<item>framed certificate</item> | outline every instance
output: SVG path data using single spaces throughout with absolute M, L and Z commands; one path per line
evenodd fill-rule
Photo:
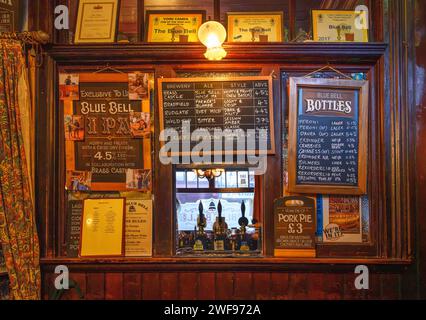
M 83 213 L 81 221 L 80 253 L 80 257 L 117 257 L 124 256 L 125 204 L 125 198 L 105 199 L 88 199 L 84 200 L 83 209 Z
M 323 42 L 368 42 L 368 28 L 362 28 L 366 23 L 368 26 L 367 15 L 365 11 L 350 11 L 328 10 L 312 10 L 313 38 L 314 41 Z
M 227 15 L 228 37 L 228 42 L 283 42 L 283 12 L 229 12 Z
M 206 11 L 147 11 L 146 18 L 146 34 L 145 36 L 146 42 L 154 42 L 173 43 L 198 42 L 198 30 L 205 20 Z
M 74 43 L 111 43 L 115 42 L 117 33 L 119 12 L 120 4 L 120 0 L 79 0 L 78 13 Z

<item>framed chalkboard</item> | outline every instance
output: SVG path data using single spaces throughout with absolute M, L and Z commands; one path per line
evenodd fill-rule
M 273 109 L 272 76 L 251 76 L 249 77 L 215 78 L 169 78 L 159 79 L 160 130 L 173 129 L 178 132 L 180 141 L 187 139 L 183 133 L 183 123 L 189 124 L 191 134 L 198 129 L 206 130 L 212 135 L 211 144 L 212 148 L 203 154 L 209 155 L 216 154 L 240 154 L 243 152 L 238 148 L 236 139 L 232 142 L 234 147 L 231 151 L 222 149 L 218 150 L 213 140 L 217 138 L 214 130 L 217 129 L 223 132 L 227 130 L 237 131 L 241 129 L 246 135 L 246 147 L 244 151 L 248 154 L 262 153 L 275 154 L 274 122 Z M 169 152 L 172 156 L 189 154 L 188 150 L 181 148 L 179 152 Z M 190 144 L 192 148 L 198 143 L 192 140 Z M 227 144 L 226 137 L 224 137 L 223 146 Z
M 366 193 L 368 138 L 368 81 L 300 78 L 290 78 L 290 109 L 289 113 L 290 121 L 289 144 L 289 191 L 296 193 L 346 194 L 359 195 Z

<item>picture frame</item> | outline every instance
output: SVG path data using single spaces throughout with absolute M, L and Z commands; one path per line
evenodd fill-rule
M 101 199 L 85 199 L 83 203 L 83 211 L 81 220 L 80 237 L 79 257 L 86 257 L 90 258 L 97 257 L 125 257 L 125 235 L 126 213 L 126 198 L 103 198 Z M 102 215 L 113 214 L 119 216 L 110 220 L 111 225 L 105 225 L 105 216 L 99 216 Z M 94 223 L 98 223 L 96 227 L 92 227 Z
M 198 29 L 206 20 L 206 11 L 200 10 L 181 10 L 177 11 L 169 10 L 148 10 L 146 14 L 145 41 L 149 43 L 194 43 L 199 42 L 198 37 Z M 180 24 L 174 24 L 174 18 L 178 18 L 181 20 Z M 187 20 L 183 21 L 184 17 Z
M 358 195 L 364 195 L 367 191 L 368 127 L 369 81 L 333 79 L 322 79 L 301 77 L 297 78 L 292 77 L 289 81 L 289 95 L 290 99 L 289 120 L 288 185 L 288 191 L 292 193 Z M 315 111 L 307 117 L 307 106 L 303 95 L 305 89 L 311 90 L 309 94 L 314 95 L 311 91 L 345 93 L 347 98 L 350 92 L 354 92 L 352 107 L 352 113 L 344 115 L 342 111 Z M 312 122 L 312 135 L 303 135 L 309 139 L 309 144 L 321 145 L 317 151 L 321 158 L 313 161 L 308 153 L 304 153 L 306 159 L 300 160 L 298 156 L 304 150 L 300 150 L 299 139 L 300 134 L 299 123 L 302 112 L 304 120 L 311 121 L 312 115 L 316 112 L 316 117 L 313 121 L 318 121 L 319 125 Z M 332 144 L 339 144 L 339 148 L 347 148 L 342 150 L 337 148 L 333 154 L 337 154 L 342 157 L 335 161 L 330 152 L 326 160 L 322 157 L 328 155 L 322 151 L 323 144 L 333 148 Z M 338 131 L 340 136 L 332 136 L 343 141 L 333 142 L 328 131 Z M 349 132 L 351 138 L 357 138 L 352 143 L 358 148 L 353 148 L 349 144 L 349 139 L 344 139 Z M 318 176 L 321 174 L 322 179 L 312 179 L 306 173 L 313 172 Z M 333 172 L 339 172 L 345 164 L 346 166 L 340 177 L 336 177 Z M 349 160 L 347 149 L 357 150 L 350 154 L 353 158 Z M 335 125 L 331 119 L 344 123 L 340 126 Z M 298 163 L 311 169 L 300 169 Z M 322 137 L 317 136 L 315 132 L 321 132 Z M 314 126 L 323 126 L 321 130 Z M 349 126 L 349 122 L 355 122 Z M 322 143 L 319 138 L 324 139 Z M 343 137 L 340 132 L 344 132 Z M 349 127 L 351 131 L 347 131 Z
M 356 27 L 357 11 L 349 10 L 311 10 L 312 22 L 312 27 L 313 41 L 320 42 L 368 42 L 369 38 L 368 29 L 359 29 Z M 365 16 L 359 18 L 368 19 Z
M 115 43 L 117 38 L 121 0 L 79 0 L 78 7 L 78 11 L 74 42 L 75 44 L 94 43 Z M 108 22 L 105 26 L 104 19 Z
M 284 16 L 282 11 L 272 11 L 270 12 L 228 12 L 226 15 L 228 39 L 228 42 L 283 42 L 284 24 Z

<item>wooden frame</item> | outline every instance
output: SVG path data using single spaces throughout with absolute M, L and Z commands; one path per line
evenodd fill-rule
M 77 23 L 76 21 L 74 44 L 87 43 L 112 43 L 116 41 L 118 33 L 119 21 L 120 12 L 121 4 L 121 0 L 79 0 L 78 6 Z M 98 3 L 98 1 L 100 5 L 103 2 L 113 3 L 113 9 L 111 20 L 112 25 L 110 27 L 110 36 L 107 38 L 98 39 L 96 38 L 85 39 L 81 38 L 81 34 L 83 29 L 83 14 L 84 6 L 87 1 L 89 5 L 90 4 Z
M 201 18 L 201 21 L 197 29 L 206 21 L 206 11 L 200 10 L 147 10 L 145 18 L 145 36 L 144 38 L 146 42 L 150 43 L 154 42 L 159 43 L 173 43 L 172 41 L 166 42 L 156 41 L 152 41 L 152 37 L 151 35 L 152 31 L 152 27 L 150 19 L 152 15 L 159 15 L 159 14 L 179 16 L 190 15 L 199 15 L 199 18 Z M 189 43 L 200 42 L 198 41 L 186 41 Z M 178 41 L 177 43 L 183 43 Z M 197 38 L 198 40 L 198 33 Z
M 160 130 L 163 131 L 164 129 L 164 121 L 163 98 L 162 85 L 163 83 L 174 82 L 180 83 L 189 82 L 216 82 L 241 81 L 250 81 L 255 80 L 264 81 L 268 81 L 269 93 L 269 113 L 270 133 L 271 149 L 267 151 L 267 155 L 275 154 L 275 135 L 273 105 L 273 93 L 272 76 L 253 76 L 251 77 L 241 77 L 219 78 L 162 78 L 158 79 L 159 113 L 160 111 Z M 248 154 L 253 155 L 259 153 L 259 151 L 247 151 L 239 152 L 241 151 L 236 151 L 231 154 Z M 213 155 L 217 154 L 222 155 L 226 155 L 230 154 L 229 152 L 213 151 L 214 152 L 204 153 L 207 155 Z M 177 156 L 175 155 L 186 156 L 191 155 L 191 153 L 179 152 L 179 154 L 175 154 L 171 153 L 170 156 Z M 165 144 L 162 142 L 161 147 Z
M 230 23 L 230 19 L 234 16 L 256 16 L 258 15 L 264 17 L 270 15 L 270 16 L 274 15 L 279 15 L 280 17 L 280 25 L 277 27 L 279 31 L 278 40 L 274 41 L 264 41 L 267 42 L 283 42 L 284 24 L 284 15 L 282 11 L 257 12 L 251 12 L 247 11 L 249 12 L 227 12 L 226 14 L 227 36 L 227 41 L 230 42 L 236 42 L 231 40 L 233 40 L 234 31 L 235 30 L 231 29 L 234 25 Z
M 367 189 L 367 165 L 368 143 L 368 125 L 369 85 L 367 81 L 344 80 L 324 79 L 298 78 L 290 78 L 289 83 L 289 94 L 290 98 L 289 111 L 290 130 L 289 135 L 289 191 L 294 193 L 323 194 L 361 195 L 366 193 Z M 350 89 L 359 92 L 358 109 L 358 178 L 356 187 L 338 185 L 314 184 L 299 184 L 296 182 L 297 178 L 297 165 L 298 143 L 297 138 L 298 134 L 299 98 L 299 88 L 320 88 L 343 89 Z

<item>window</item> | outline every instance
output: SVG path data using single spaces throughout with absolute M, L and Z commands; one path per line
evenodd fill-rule
M 261 231 L 259 214 L 255 209 L 255 180 L 254 173 L 247 168 L 239 169 L 234 168 L 216 172 L 216 177 L 209 179 L 203 176 L 207 170 L 177 169 L 175 173 L 176 183 L 176 247 L 178 255 L 259 255 L 261 251 Z M 217 227 L 222 222 L 225 227 L 221 230 Z

